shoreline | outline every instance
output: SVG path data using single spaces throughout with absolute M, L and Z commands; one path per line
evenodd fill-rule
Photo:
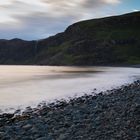
M 47 105 L 43 104 L 33 109 L 29 107 L 21 114 L 23 115 L 17 115 L 21 110 L 17 110 L 14 114 L 9 114 L 3 113 L 5 114 L 0 115 L 0 140 L 27 140 L 25 139 L 33 140 L 35 139 L 38 140 L 86 140 L 98 139 L 100 140 L 105 139 L 103 140 L 114 139 L 114 140 L 121 139 L 140 139 L 140 124 L 139 126 L 140 117 L 139 112 L 140 114 L 140 81 L 138 80 L 131 84 L 122 86 L 118 89 L 114 89 L 99 93 L 95 96 L 90 95 L 86 95 L 72 99 L 68 102 L 64 100 L 57 101 L 56 103 L 51 103 Z
M 112 65 L 114 64 L 102 65 L 49 65 L 35 64 L 7 64 L 9 65 L 5 64 L 0 64 L 0 66 L 44 66 L 42 67 L 47 66 L 48 66 L 52 67 L 50 66 L 54 67 L 52 66 L 57 67 L 123 67 L 126 68 L 124 67 L 129 68 L 140 68 L 140 64 L 120 64 Z

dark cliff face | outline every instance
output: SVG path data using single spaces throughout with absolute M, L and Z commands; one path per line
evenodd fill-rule
M 0 64 L 31 64 L 54 65 L 101 65 L 124 64 L 140 64 L 140 12 L 136 12 L 120 16 L 108 17 L 106 18 L 89 20 L 76 23 L 68 27 L 65 31 L 49 38 L 37 41 L 24 41 L 19 39 L 7 40 L 0 40 Z

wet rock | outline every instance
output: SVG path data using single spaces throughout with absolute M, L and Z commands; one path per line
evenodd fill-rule
M 136 137 L 136 138 L 133 139 L 135 140 L 140 140 L 140 137 Z
M 66 140 L 67 139 L 67 135 L 65 134 L 60 134 L 60 137 L 59 135 L 58 140 Z
M 27 110 L 22 114 L 13 115 L 9 114 L 4 114 L 0 115 L 0 139 L 12 140 L 10 136 L 16 140 L 50 140 L 92 140 L 96 139 L 98 140 L 102 139 L 106 140 L 111 139 L 111 140 L 122 139 L 139 139 L 140 135 L 139 136 L 140 128 L 139 122 L 140 106 L 139 107 L 140 99 L 140 81 L 137 81 L 127 86 L 122 86 L 121 88 L 107 91 L 95 96 L 90 95 L 86 95 L 73 99 L 68 102 L 61 100 L 56 103 L 52 103 L 48 105 L 44 105 L 40 104 L 37 108 L 31 109 L 30 107 L 26 108 Z
M 5 133 L 4 132 L 0 132 L 0 137 L 4 136 Z
M 49 139 L 45 137 L 41 137 L 36 139 L 34 140 L 49 140 Z
M 31 124 L 27 124 L 21 127 L 24 128 L 22 129 L 28 130 L 32 128 L 32 125 Z
M 10 119 L 10 118 L 14 117 L 14 114 L 11 114 L 5 113 L 1 115 L 0 114 L 0 118 L 6 118 Z

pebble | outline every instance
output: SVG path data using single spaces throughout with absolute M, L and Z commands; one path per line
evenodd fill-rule
M 36 140 L 49 140 L 45 137 L 39 137 L 41 138 L 37 138 Z
M 27 124 L 21 127 L 26 130 L 27 130 L 33 127 L 32 126 L 31 124 Z
M 140 81 L 137 81 L 129 85 L 120 87 L 121 88 L 100 93 L 95 96 L 87 95 L 73 99 L 68 102 L 64 101 L 57 101 L 57 103 L 52 103 L 48 105 L 43 104 L 43 106 L 40 105 L 36 108 L 32 109 L 31 107 L 27 107 L 25 111 L 21 114 L 20 110 L 12 114 L 5 114 L 0 115 L 0 140 L 17 140 L 95 140 L 93 139 L 100 140 L 109 140 L 125 139 L 140 140 L 140 105 Z

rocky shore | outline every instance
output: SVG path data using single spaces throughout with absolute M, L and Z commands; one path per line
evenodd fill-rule
M 102 92 L 95 96 L 89 95 L 85 95 L 81 97 L 75 98 L 77 99 L 72 99 L 68 102 L 62 100 L 55 103 L 45 104 L 40 105 L 36 108 L 28 107 L 21 115 L 17 115 L 21 112 L 18 110 L 13 114 L 4 114 L 0 115 L 0 140 L 140 140 L 140 81 L 136 81 L 130 85 L 119 87 L 121 88 L 108 91 L 102 93 Z

